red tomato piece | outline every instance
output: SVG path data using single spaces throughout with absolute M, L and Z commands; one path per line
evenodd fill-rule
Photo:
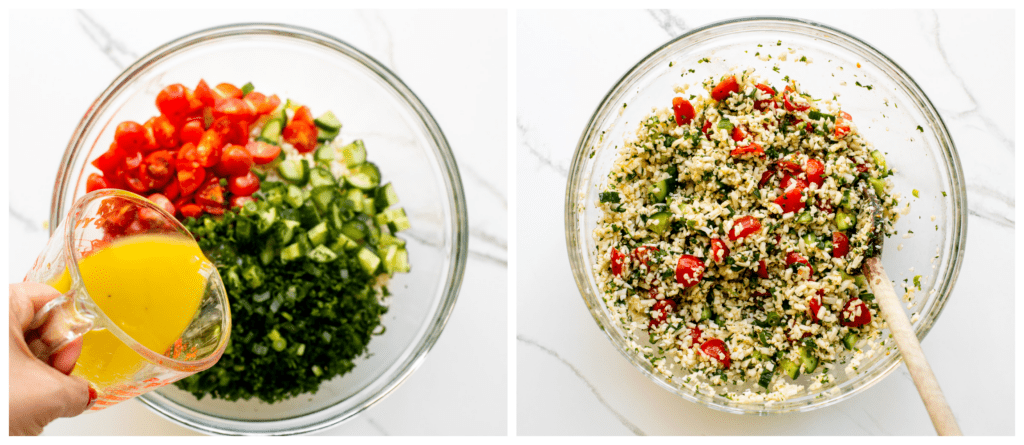
M 823 294 L 823 290 L 818 290 L 818 296 L 812 297 L 808 302 L 808 313 L 813 322 L 817 322 L 820 321 L 818 314 L 821 307 L 821 297 Z
M 695 116 L 695 111 L 690 101 L 681 97 L 674 97 L 672 101 L 675 118 L 677 125 L 684 125 L 690 123 Z
M 122 173 L 121 177 L 128 189 L 128 190 L 138 194 L 143 195 L 151 189 L 147 184 L 143 182 L 139 176 L 140 172 L 140 168 L 126 168 Z
M 714 238 L 710 240 L 711 248 L 711 257 L 715 262 L 719 263 L 723 263 L 728 256 L 730 252 L 728 247 L 723 240 L 718 238 Z
M 849 241 L 847 235 L 839 231 L 835 231 L 832 235 L 833 241 L 833 245 L 832 256 L 835 258 L 841 258 L 847 255 L 849 251 Z
M 263 106 L 267 99 L 265 95 L 256 91 L 252 91 L 244 96 L 243 100 L 253 109 L 255 113 L 259 114 L 259 109 Z
M 841 117 L 837 119 L 834 125 L 834 130 L 833 135 L 835 139 L 841 139 L 848 135 L 851 131 L 851 127 L 847 121 L 848 120 Z M 843 115 L 850 116 L 844 112 L 841 112 L 841 116 Z
M 145 159 L 140 167 L 139 178 L 148 189 L 161 189 L 171 181 L 174 176 L 175 162 L 169 151 L 161 150 L 150 153 Z
M 764 279 L 768 279 L 769 277 L 768 275 L 766 261 L 762 259 L 759 263 L 757 274 L 760 278 Z
M 620 252 L 616 249 L 612 247 L 610 254 L 610 259 L 611 269 L 614 276 L 621 276 L 622 272 L 622 263 L 625 255 Z
M 638 264 L 642 264 L 646 267 L 649 267 L 650 257 L 650 252 L 655 251 L 659 251 L 658 247 L 650 246 L 639 246 L 630 254 L 634 262 Z
M 157 107 L 163 115 L 168 117 L 173 120 L 177 120 L 182 118 L 192 109 L 186 96 L 186 88 L 180 84 L 173 84 L 166 87 L 157 95 L 156 102 Z
M 188 196 L 197 191 L 206 177 L 206 170 L 199 166 L 194 164 L 185 165 L 185 169 L 179 162 L 177 174 L 177 177 L 181 195 Z
M 870 323 L 871 319 L 870 311 L 868 307 L 863 301 L 858 298 L 853 298 L 846 303 L 840 314 L 840 325 L 847 327 L 859 327 L 864 325 Z
M 764 156 L 765 152 L 761 146 L 755 142 L 750 144 L 742 146 L 738 146 L 730 152 L 730 156 L 740 156 L 747 155 Z
M 252 156 L 254 163 L 261 165 L 267 164 L 274 161 L 279 155 L 281 151 L 281 147 L 260 141 L 251 141 L 246 144 L 245 148 Z
M 163 189 L 163 195 L 172 201 L 176 199 L 180 196 L 180 186 L 177 179 L 177 175 L 173 175 L 171 180 L 169 184 Z
M 754 108 L 762 111 L 766 110 L 771 107 L 774 103 L 774 97 L 776 93 L 774 89 L 767 85 L 763 84 L 757 84 L 756 88 L 765 94 L 773 97 L 769 99 L 759 100 L 755 101 Z
M 706 356 L 722 364 L 725 369 L 729 368 L 731 363 L 728 349 L 725 343 L 721 339 L 713 338 L 704 342 L 700 347 L 701 352 Z
M 798 164 L 794 162 L 785 160 L 780 160 L 776 163 L 780 169 L 781 169 L 792 174 L 797 174 L 803 171 L 802 167 Z
M 650 312 L 651 318 L 649 324 L 650 328 L 655 328 L 664 322 L 670 313 L 675 311 L 676 303 L 672 300 L 667 298 L 658 301 L 653 305 Z
M 809 109 L 810 105 L 809 101 L 801 96 L 797 95 L 791 100 L 792 92 L 787 91 L 783 95 L 784 105 L 786 109 L 791 112 L 796 111 L 805 111 Z
M 796 186 L 787 191 L 781 196 L 777 198 L 774 202 L 782 208 L 784 214 L 787 213 L 800 211 L 805 207 L 805 203 L 801 200 L 803 197 L 802 192 L 804 187 Z
M 215 98 L 213 92 L 206 82 L 202 79 L 201 79 L 195 89 L 194 93 L 194 97 L 201 102 L 203 106 L 209 107 L 213 107 L 215 104 Z
M 121 123 L 116 127 L 115 132 L 114 140 L 121 149 L 128 153 L 134 153 L 142 150 L 147 141 L 145 128 L 141 125 L 132 121 L 126 121 Z
M 260 180 L 250 171 L 246 171 L 246 173 L 229 178 L 228 183 L 229 190 L 233 195 L 247 196 L 251 195 L 260 189 Z
M 196 159 L 202 167 L 211 167 L 219 162 L 221 154 L 221 148 L 224 144 L 223 137 L 216 129 L 212 128 L 205 131 L 198 144 L 196 144 Z
M 712 123 L 709 121 L 705 121 L 705 122 L 702 127 L 702 131 L 707 139 L 710 140 L 711 136 L 713 133 L 712 127 Z
M 195 204 L 187 204 L 180 207 L 181 214 L 185 218 L 197 218 L 203 213 L 203 208 L 199 205 Z
M 847 120 L 852 121 L 852 116 L 846 112 L 844 111 L 840 111 L 839 113 L 839 117 L 844 120 Z
M 199 120 L 189 120 L 183 127 L 180 132 L 180 136 L 181 142 L 185 142 L 194 144 L 198 144 L 204 132 L 203 123 L 201 119 Z
M 813 275 L 814 271 L 808 260 L 797 252 L 788 252 L 786 258 L 786 262 L 787 266 L 794 264 L 802 264 L 806 266 L 809 270 L 809 279 L 813 279 Z
M 740 92 L 735 76 L 728 76 L 722 80 L 719 84 L 714 87 L 711 93 L 712 98 L 717 101 L 721 101 L 727 99 L 731 94 Z
M 107 151 L 95 159 L 91 164 L 108 176 L 113 176 L 114 173 L 117 167 L 125 161 L 126 155 L 116 142 L 113 142 Z
M 135 152 L 134 154 L 126 157 L 124 161 L 124 165 L 126 169 L 137 169 L 141 164 L 144 158 L 143 152 Z
M 100 189 L 109 188 L 110 186 L 102 175 L 97 173 L 92 173 L 87 177 L 86 189 L 87 193 L 96 190 Z
M 747 137 L 747 133 L 742 126 L 734 126 L 732 132 L 732 139 L 737 142 L 739 142 L 743 140 Z
M 312 151 L 316 148 L 317 140 L 317 130 L 315 126 L 304 121 L 294 119 L 284 128 L 283 137 L 285 141 L 294 146 L 295 149 L 301 153 L 307 153 Z
M 306 106 L 301 106 L 296 109 L 291 122 L 297 121 L 306 123 L 310 125 L 315 125 L 313 115 L 312 117 L 311 110 Z
M 239 208 L 244 207 L 246 203 L 251 202 L 256 202 L 256 199 L 251 196 L 245 196 L 235 195 L 230 200 L 230 204 L 232 208 Z
M 217 102 L 213 110 L 213 115 L 215 119 L 223 117 L 226 117 L 233 122 L 245 121 L 250 122 L 254 121 L 256 117 L 256 108 L 249 103 L 242 99 L 232 97 L 228 97 Z
M 823 185 L 824 180 L 823 178 L 825 167 L 823 163 L 816 159 L 808 159 L 804 166 L 804 170 L 807 175 L 808 184 L 816 184 L 820 189 Z
M 159 193 L 155 193 L 148 196 L 149 200 L 172 215 L 176 214 L 175 213 L 175 209 L 170 199 Z
M 180 144 L 179 140 L 179 136 L 176 128 L 166 116 L 161 115 L 151 119 L 150 124 L 156 145 L 160 148 L 171 149 L 175 148 Z
M 219 103 L 220 100 L 231 98 L 241 99 L 244 95 L 240 89 L 229 83 L 220 83 L 212 91 L 213 96 L 215 99 L 215 103 Z
M 223 206 L 224 203 L 223 190 L 219 183 L 215 177 L 211 177 L 212 181 L 208 181 L 195 195 L 195 202 L 200 205 L 207 206 Z
M 276 95 L 270 95 L 257 109 L 258 114 L 267 114 L 272 112 L 277 109 L 281 102 L 280 98 Z
M 240 145 L 230 145 L 224 148 L 218 168 L 227 176 L 231 176 L 242 175 L 249 172 L 254 163 L 252 154 L 244 147 Z
M 748 215 L 737 218 L 734 222 L 732 228 L 728 231 L 728 236 L 730 240 L 734 241 L 740 238 L 743 238 L 756 232 L 761 229 L 760 221 L 755 217 Z
M 702 335 L 702 332 L 698 325 L 690 329 L 690 336 L 692 340 L 691 347 L 696 346 L 700 344 L 700 339 Z
M 775 173 L 775 166 L 769 165 L 768 169 L 763 173 L 758 183 L 758 188 L 763 187 L 771 178 Z
M 675 271 L 675 275 L 677 283 L 681 284 L 685 287 L 691 287 L 699 283 L 702 279 L 705 268 L 704 262 L 700 259 L 692 255 L 682 255 L 679 259 Z

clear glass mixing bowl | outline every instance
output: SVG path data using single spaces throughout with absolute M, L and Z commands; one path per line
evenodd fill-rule
M 439 336 L 456 301 L 467 257 L 468 222 L 461 180 L 447 141 L 428 110 L 400 79 L 374 59 L 334 37 L 308 29 L 272 24 L 241 24 L 208 29 L 169 42 L 140 59 L 112 82 L 85 114 L 67 148 L 58 174 L 51 207 L 50 228 L 56 228 L 76 198 L 84 194 L 87 175 L 96 170 L 88 163 L 108 148 L 117 124 L 127 119 L 142 122 L 157 113 L 153 100 L 164 86 L 178 82 L 192 87 L 202 78 L 212 85 L 225 81 L 239 85 L 251 81 L 259 91 L 297 100 L 316 111 L 332 110 L 343 124 L 339 138 L 364 140 L 370 159 L 380 165 L 384 181 L 392 181 L 413 226 L 406 234 L 412 271 L 396 275 L 390 284 L 390 308 L 382 320 L 386 333 L 370 340 L 368 357 L 361 358 L 351 373 L 324 383 L 316 394 L 306 394 L 275 404 L 252 401 L 227 402 L 206 397 L 200 400 L 172 385 L 140 397 L 153 410 L 192 429 L 215 434 L 298 434 L 321 430 L 348 419 L 386 396 L 417 368 Z
M 805 391 L 783 402 L 741 403 L 716 395 L 698 394 L 654 372 L 652 366 L 639 354 L 626 348 L 625 331 L 609 316 L 592 269 L 598 254 L 592 234 L 596 226 L 598 193 L 624 139 L 654 107 L 670 107 L 674 85 L 692 84 L 687 93 L 704 94 L 699 81 L 734 67 L 753 67 L 773 85 L 782 85 L 784 74 L 798 81 L 804 90 L 817 97 L 837 95 L 844 111 L 849 112 L 865 137 L 886 154 L 888 165 L 894 169 L 895 192 L 907 197 L 917 188 L 921 198 L 910 198 L 912 211 L 895 225 L 899 235 L 887 239 L 882 259 L 889 276 L 899 283 L 921 274 L 921 289 L 910 311 L 921 315 L 913 325 L 922 340 L 940 315 L 958 276 L 966 243 L 967 207 L 965 183 L 956 149 L 941 118 L 920 87 L 896 63 L 856 37 L 821 24 L 792 18 L 759 17 L 723 21 L 693 30 L 661 46 L 635 65 L 606 95 L 581 136 L 574 155 L 566 191 L 565 226 L 568 252 L 575 280 L 596 322 L 620 351 L 638 370 L 666 389 L 686 399 L 726 412 L 764 414 L 814 410 L 844 400 L 880 381 L 901 363 L 898 350 L 863 361 L 857 373 L 846 374 L 840 365 L 833 373 L 837 380 L 817 390 Z M 770 54 L 772 59 L 763 62 L 755 53 Z M 801 56 L 808 57 L 813 63 L 798 62 Z M 902 238 L 910 229 L 915 233 L 909 239 Z M 778 61 L 784 51 L 788 61 Z M 771 69 L 779 63 L 779 74 Z M 797 383 L 808 384 L 806 376 Z M 680 74 L 692 68 L 694 73 Z

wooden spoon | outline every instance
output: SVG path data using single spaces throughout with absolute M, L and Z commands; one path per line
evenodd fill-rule
M 881 211 L 882 207 L 873 191 L 864 188 L 862 195 L 868 197 L 873 228 L 871 243 L 875 245 L 871 250 L 874 255 L 864 260 L 862 268 L 869 285 L 873 292 L 881 314 L 887 324 L 933 423 L 939 436 L 962 435 L 956 420 L 922 351 L 919 341 L 903 308 L 902 304 L 882 266 L 880 258 L 884 237 L 879 227 L 882 216 Z

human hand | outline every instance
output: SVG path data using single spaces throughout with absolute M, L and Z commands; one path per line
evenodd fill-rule
M 46 303 L 61 295 L 54 288 L 43 284 L 27 283 L 10 284 L 9 412 L 9 435 L 39 435 L 44 426 L 59 417 L 71 417 L 82 413 L 95 399 L 95 392 L 84 379 L 70 375 L 81 351 L 82 341 L 78 339 L 51 356 L 48 363 L 41 361 L 32 354 L 25 340 L 25 333 L 34 316 Z

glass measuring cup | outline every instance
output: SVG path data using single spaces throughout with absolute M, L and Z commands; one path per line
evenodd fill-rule
M 91 410 L 99 410 L 209 368 L 219 360 L 227 345 L 231 326 L 230 311 L 224 286 L 216 268 L 202 254 L 188 230 L 171 215 L 145 198 L 122 190 L 105 189 L 86 194 L 74 204 L 27 275 L 25 280 L 52 285 L 64 294 L 45 305 L 35 317 L 26 336 L 31 352 L 45 362 L 52 354 L 82 337 L 83 348 L 73 374 L 85 378 L 97 392 L 97 400 Z M 178 255 L 171 263 L 162 260 L 163 248 Z M 121 300 L 96 301 L 101 295 L 90 295 L 89 288 L 108 299 L 117 292 Z M 169 275 L 167 269 L 192 271 L 181 276 Z M 137 243 L 127 252 L 122 246 Z M 139 310 L 154 310 L 152 316 Z M 121 249 L 112 257 L 113 249 Z

